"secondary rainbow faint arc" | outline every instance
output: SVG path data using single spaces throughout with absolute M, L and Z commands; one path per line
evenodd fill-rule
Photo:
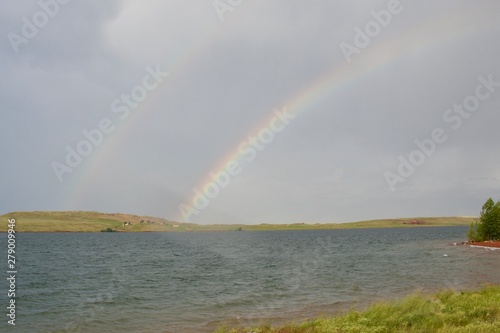
M 131 110 L 130 115 L 122 123 L 113 122 L 117 128 L 111 135 L 103 146 L 95 148 L 96 152 L 92 155 L 90 159 L 84 162 L 86 167 L 73 181 L 74 186 L 70 191 L 71 195 L 68 196 L 67 206 L 73 206 L 73 204 L 78 202 L 83 190 L 83 186 L 96 170 L 96 162 L 103 159 L 102 157 L 112 150 L 113 146 L 130 132 L 134 123 L 132 120 L 144 114 L 144 110 L 147 110 L 147 105 L 153 101 L 153 97 L 165 86 L 169 84 L 169 77 L 166 77 L 162 83 L 155 90 L 150 92 L 145 100 L 139 104 L 135 110 Z M 225 15 L 223 22 L 217 21 L 215 28 L 208 30 L 192 44 L 188 47 L 178 52 L 169 63 L 166 69 L 163 63 L 162 70 L 166 71 L 172 74 L 180 72 L 182 68 L 189 64 L 197 57 L 204 53 L 200 52 L 213 42 L 218 35 L 220 31 L 228 28 L 229 22 L 236 20 L 238 16 L 242 14 L 244 8 L 251 8 L 251 2 L 237 7 L 239 9 Z M 110 107 L 103 118 L 109 118 L 111 114 Z M 151 64 L 153 68 L 157 64 Z M 122 93 L 129 93 L 126 90 Z
M 276 108 L 286 107 L 289 113 L 299 114 L 310 110 L 323 99 L 360 78 L 366 76 L 410 55 L 416 55 L 430 49 L 434 46 L 442 46 L 447 45 L 465 37 L 468 34 L 460 34 L 455 30 L 451 30 L 445 27 L 455 20 L 459 22 L 454 15 L 450 15 L 447 20 L 439 19 L 430 24 L 422 24 L 408 33 L 401 34 L 396 38 L 376 46 L 369 46 L 358 55 L 353 55 L 351 64 L 345 63 L 335 68 L 309 86 L 295 94 L 281 106 Z M 201 191 L 208 185 L 214 182 L 209 174 L 221 172 L 230 161 L 240 161 L 243 157 L 238 148 L 240 143 L 250 136 L 256 136 L 263 128 L 267 127 L 270 121 L 276 116 L 272 111 L 269 116 L 263 120 L 261 124 L 244 136 L 232 150 L 207 172 L 205 178 L 194 187 Z M 195 216 L 194 211 L 203 211 L 193 208 L 194 195 L 191 190 L 189 197 L 182 202 L 192 208 L 185 213 L 191 216 Z M 404 45 L 403 40 L 420 40 L 421 42 L 416 49 L 397 47 L 397 45 Z M 179 210 L 175 220 L 184 220 Z M 477 30 L 465 30 L 464 32 L 472 33 Z M 376 36 L 372 42 L 376 44 Z
M 470 34 L 479 32 L 486 28 L 486 24 L 491 22 L 483 21 L 484 26 L 462 26 L 462 30 L 456 30 L 456 23 L 462 23 L 451 13 L 444 20 L 441 16 L 430 23 L 424 22 L 408 33 L 400 33 L 397 37 L 382 43 L 377 44 L 377 37 L 374 37 L 370 45 L 361 51 L 360 55 L 353 55 L 351 65 L 346 62 L 327 73 L 280 105 L 276 105 L 277 109 L 286 106 L 290 113 L 300 114 L 312 109 L 313 106 L 324 98 L 354 82 L 355 80 L 381 69 L 390 64 L 409 55 L 413 55 L 430 50 L 434 46 L 451 43 L 463 38 Z M 145 108 L 147 102 L 152 100 L 152 96 L 148 96 L 147 100 L 142 103 L 137 109 L 132 111 L 127 124 L 123 124 L 101 149 L 88 162 L 88 167 L 82 172 L 81 176 L 75 183 L 74 193 L 70 198 L 70 202 L 76 202 L 83 189 L 82 185 L 91 176 L 95 169 L 95 162 L 125 136 L 134 125 L 130 118 L 140 117 L 139 109 Z M 189 63 L 191 59 L 200 54 L 199 50 L 201 50 L 211 43 L 213 38 L 221 27 L 206 33 L 211 38 L 205 38 L 180 54 L 167 71 L 177 70 Z M 242 159 L 236 146 L 208 171 L 202 180 L 195 188 L 201 189 L 212 180 L 209 175 L 210 171 L 219 172 L 229 161 Z M 267 125 L 274 116 L 272 112 L 271 115 L 259 123 L 260 125 L 242 137 L 238 144 L 250 135 L 254 135 Z M 399 46 L 405 40 L 418 40 L 419 44 L 412 48 L 403 48 Z M 471 6 L 467 10 L 469 14 L 475 9 L 479 11 L 478 6 Z M 191 205 L 188 200 L 192 197 L 192 192 L 188 192 L 190 196 L 181 202 Z M 450 24 L 455 30 L 449 29 Z M 166 82 L 161 85 L 169 84 Z

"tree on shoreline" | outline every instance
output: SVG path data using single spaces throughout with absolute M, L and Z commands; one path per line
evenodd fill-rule
M 469 240 L 472 241 L 500 240 L 500 200 L 495 204 L 492 198 L 489 198 L 483 206 L 481 211 L 480 220 L 476 223 L 472 223 L 467 234 Z

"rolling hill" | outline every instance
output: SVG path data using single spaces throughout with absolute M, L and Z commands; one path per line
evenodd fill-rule
M 106 213 L 83 211 L 34 211 L 32 212 L 12 212 L 0 216 L 4 223 L 0 223 L 0 232 L 7 232 L 8 219 L 16 219 L 15 231 L 20 232 L 97 232 L 107 229 L 120 232 L 169 232 L 192 231 L 228 231 L 241 230 L 245 231 L 258 230 L 304 230 L 327 229 L 372 228 L 408 227 L 429 226 L 467 226 L 479 219 L 475 217 L 429 217 L 389 219 L 342 223 L 305 223 L 283 224 L 256 224 L 252 225 L 232 224 L 217 224 L 207 225 L 177 222 L 157 217 L 117 213 Z

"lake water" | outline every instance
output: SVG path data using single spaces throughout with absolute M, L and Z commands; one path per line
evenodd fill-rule
M 479 286 L 483 282 L 500 283 L 500 251 L 452 245 L 464 240 L 467 228 L 463 227 L 301 231 L 174 233 L 26 233 L 17 235 L 17 314 L 16 327 L 8 327 L 5 313 L 2 332 L 107 332 L 157 333 L 164 332 L 211 332 L 223 322 L 250 324 L 269 319 L 279 320 L 305 318 L 323 313 L 337 313 L 353 306 L 363 306 L 372 300 L 399 297 L 420 288 L 431 290 L 442 288 L 460 289 Z M 6 313 L 7 299 L 3 296 L 2 307 Z M 2 291 L 9 289 L 3 277 Z

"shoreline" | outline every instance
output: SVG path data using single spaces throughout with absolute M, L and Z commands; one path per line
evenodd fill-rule
M 210 322 L 203 325 L 204 332 L 209 333 L 286 333 L 290 332 L 297 333 L 303 332 L 296 327 L 306 327 L 311 323 L 334 320 L 351 316 L 355 314 L 363 314 L 380 305 L 397 306 L 407 299 L 416 295 L 433 301 L 437 295 L 444 293 L 452 293 L 456 295 L 473 294 L 480 295 L 486 288 L 496 288 L 500 290 L 500 285 L 497 280 L 472 281 L 451 287 L 427 286 L 422 285 L 408 293 L 404 292 L 394 294 L 378 295 L 371 298 L 350 300 L 317 306 L 307 309 L 295 309 L 281 316 L 277 315 L 265 318 L 231 318 Z M 480 248 L 488 250 L 500 250 L 500 241 L 470 242 L 465 241 L 458 243 L 447 243 L 451 246 L 467 245 L 471 248 Z M 347 330 L 337 332 L 351 332 Z M 483 251 L 488 254 L 491 251 Z M 367 328 L 366 332 L 372 332 Z M 304 329 L 304 333 L 310 332 Z M 312 331 L 318 333 L 324 331 Z M 323 333 L 332 332 L 328 330 Z
M 460 227 L 467 227 L 463 225 L 439 225 L 435 224 L 403 226 L 399 225 L 389 226 L 351 226 L 350 223 L 344 223 L 345 226 L 337 224 L 338 225 L 333 224 L 333 228 L 329 226 L 325 227 L 299 228 L 287 228 L 287 226 L 280 228 L 259 228 L 259 225 L 247 225 L 249 228 L 245 230 L 239 231 L 230 228 L 212 229 L 198 229 L 176 230 L 114 230 L 113 232 L 109 232 L 98 230 L 16 230 L 16 233 L 41 233 L 45 234 L 50 233 L 82 234 L 85 233 L 106 234 L 110 233 L 119 234 L 161 233 L 195 233 L 200 232 L 204 233 L 221 232 L 237 233 L 241 232 L 245 233 L 252 232 L 294 231 L 318 231 L 341 230 L 359 230 L 382 229 L 400 229 L 423 228 L 437 228 Z M 0 230 L 0 234 L 5 234 L 9 231 Z M 466 241 L 456 245 L 468 245 Z M 273 227 L 278 225 L 269 225 Z
M 469 241 L 465 241 L 467 242 L 463 242 L 459 245 L 466 245 L 470 247 L 483 248 L 496 249 L 500 249 L 500 241 L 487 241 L 479 242 Z
M 108 229 L 117 232 L 152 232 L 229 231 L 234 232 L 288 230 L 313 230 L 387 228 L 443 227 L 454 226 L 468 226 L 472 223 L 477 222 L 478 217 L 462 217 L 458 216 L 438 217 L 393 218 L 348 222 L 317 222 L 313 221 L 289 223 L 265 223 L 241 224 L 237 223 L 231 224 L 206 224 L 188 223 L 169 220 L 165 218 L 118 213 L 106 213 L 82 211 L 36 211 L 32 212 L 11 212 L 0 216 L 4 220 L 16 219 L 16 232 L 100 232 Z M 7 232 L 7 224 L 0 224 L 0 232 Z
M 352 308 L 346 312 L 331 315 L 327 314 L 304 320 L 300 319 L 276 323 L 266 322 L 254 325 L 236 325 L 230 321 L 223 322 L 211 332 L 215 333 L 248 333 L 252 332 L 271 333 L 301 333 L 314 332 L 318 333 L 337 332 L 367 332 L 380 332 L 381 327 L 386 331 L 402 332 L 441 331 L 454 330 L 471 326 L 477 329 L 485 329 L 490 332 L 497 332 L 500 324 L 500 285 L 484 283 L 481 287 L 462 290 L 443 289 L 432 292 L 418 291 L 404 295 L 403 297 L 376 301 L 360 309 Z M 466 314 L 457 322 L 455 313 L 448 312 L 449 307 Z M 474 311 L 470 311 L 473 305 Z M 411 318 L 411 323 L 407 321 Z

